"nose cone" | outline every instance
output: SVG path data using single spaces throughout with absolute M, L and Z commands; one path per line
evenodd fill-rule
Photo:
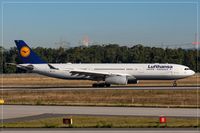
M 195 73 L 192 69 L 190 73 L 191 73 L 191 76 L 195 74 Z
M 188 70 L 186 74 L 187 76 L 191 76 L 195 74 L 196 73 L 192 70 Z

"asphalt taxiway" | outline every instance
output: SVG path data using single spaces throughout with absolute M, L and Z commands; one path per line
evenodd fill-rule
M 17 90 L 39 90 L 37 91 L 42 90 L 97 90 L 108 89 L 113 90 L 111 89 L 121 90 L 119 89 L 128 90 L 199 90 L 200 88 L 199 86 L 179 86 L 175 87 L 171 86 L 117 86 L 105 87 L 101 87 L 95 88 L 88 86 L 82 86 L 76 87 L 72 86 L 60 87 L 39 87 L 23 86 L 18 86 L 14 87 L 4 87 L 1 89 L 2 91 Z
M 155 108 L 135 107 L 102 107 L 82 106 L 41 106 L 11 105 L 1 105 L 2 114 L 2 118 L 6 120 L 6 119 L 10 119 L 22 117 L 34 116 L 44 114 L 53 114 L 82 115 L 100 115 L 104 116 L 108 115 L 115 116 L 163 116 L 161 115 L 172 117 L 200 117 L 199 115 L 200 113 L 200 109 L 192 108 Z

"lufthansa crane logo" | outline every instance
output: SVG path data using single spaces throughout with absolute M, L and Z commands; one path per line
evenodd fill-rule
M 20 55 L 23 57 L 28 57 L 30 54 L 30 48 L 26 46 L 25 46 L 21 48 L 20 51 Z

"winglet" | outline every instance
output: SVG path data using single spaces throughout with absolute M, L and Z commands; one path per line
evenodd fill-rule
M 43 60 L 34 52 L 32 50 L 23 40 L 15 40 L 16 45 L 18 50 L 18 54 L 20 58 L 23 62 L 23 63 L 38 64 L 42 64 L 47 63 Z

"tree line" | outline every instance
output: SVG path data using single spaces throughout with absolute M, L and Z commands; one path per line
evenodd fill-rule
M 172 63 L 185 65 L 189 67 L 194 71 L 199 72 L 200 64 L 200 59 L 199 55 L 200 50 L 192 49 L 185 49 L 179 48 L 175 49 L 167 48 L 149 47 L 143 46 L 139 44 L 131 47 L 124 46 L 120 46 L 116 44 L 110 44 L 106 45 L 94 45 L 87 47 L 79 46 L 66 49 L 62 47 L 58 48 L 50 48 L 38 47 L 33 49 L 41 58 L 50 63 L 69 63 L 67 62 L 74 63 Z M 1 64 L 0 65 L 1 73 L 20 73 L 25 71 L 19 69 L 13 66 L 5 64 L 8 63 L 22 63 L 18 56 L 17 48 L 13 47 L 9 49 L 5 49 L 1 47 L 1 55 L 0 60 Z

